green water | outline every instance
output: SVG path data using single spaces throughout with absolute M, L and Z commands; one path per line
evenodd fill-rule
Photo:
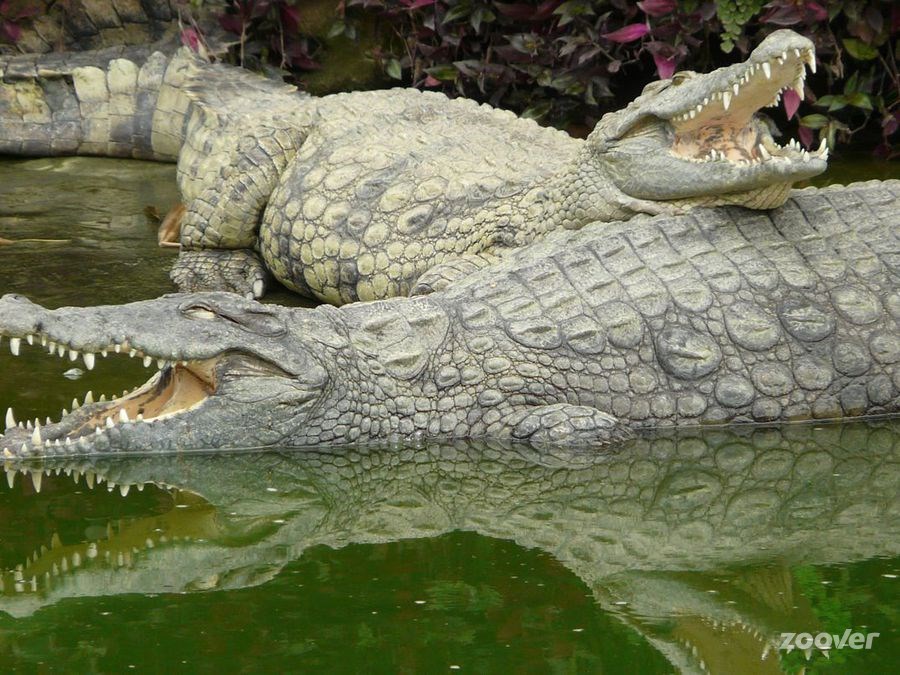
M 727 673 L 805 672 L 892 673 L 900 657 L 898 583 L 900 556 L 900 422 L 693 433 L 640 439 L 608 456 L 540 455 L 521 448 L 461 443 L 334 454 L 316 452 L 105 460 L 33 467 L 42 488 L 37 493 L 30 472 L 0 481 L 0 670 L 6 672 L 471 672 L 660 673 L 709 671 Z M 149 205 L 163 213 L 176 199 L 173 167 L 107 160 L 69 159 L 0 162 L 0 239 L 39 239 L 0 246 L 0 292 L 18 292 L 49 306 L 108 303 L 152 297 L 171 289 L 166 275 L 174 251 L 157 248 Z M 0 409 L 12 404 L 19 418 L 53 415 L 85 392 L 115 394 L 147 377 L 140 364 L 120 358 L 88 373 L 63 373 L 79 365 L 25 347 L 20 358 L 0 353 Z M 841 633 L 846 629 L 877 634 L 870 650 L 838 649 L 809 655 L 766 648 L 782 632 Z M 894 166 L 843 167 L 843 177 L 897 176 Z

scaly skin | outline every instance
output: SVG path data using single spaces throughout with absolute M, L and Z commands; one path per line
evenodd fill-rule
M 811 153 L 773 143 L 766 124 L 754 114 L 790 87 L 802 89 L 805 63 L 814 63 L 812 43 L 791 31 L 776 31 L 743 62 L 703 75 L 684 73 L 651 85 L 624 110 L 604 116 L 583 142 L 488 106 L 409 89 L 302 98 L 291 88 L 232 69 L 205 64 L 182 50 L 170 62 L 157 52 L 142 66 L 104 54 L 99 67 L 73 67 L 20 57 L 0 64 L 6 83 L 0 87 L 0 150 L 29 154 L 76 152 L 179 160 L 179 184 L 187 207 L 180 234 L 182 251 L 171 275 L 181 290 L 230 290 L 257 297 L 263 294 L 267 272 L 296 291 L 335 304 L 437 291 L 555 229 L 577 229 L 590 222 L 621 220 L 640 214 L 679 213 L 696 206 L 738 204 L 757 209 L 773 208 L 786 200 L 793 182 L 820 173 L 826 167 L 827 149 Z M 42 79 L 49 70 L 72 76 L 74 88 L 60 75 Z M 157 97 L 152 84 L 159 79 L 165 85 Z M 66 134 L 61 135 L 57 118 L 67 121 Z M 156 78 L 141 77 L 149 63 Z
M 511 437 L 539 444 L 605 444 L 627 437 L 633 428 L 713 423 L 815 419 L 896 413 L 900 408 L 900 295 L 897 262 L 900 180 L 800 192 L 783 207 L 766 213 L 721 207 L 553 234 L 446 291 L 420 297 L 313 309 L 294 309 L 262 304 L 231 294 L 178 294 L 122 306 L 47 310 L 15 295 L 0 300 L 0 333 L 13 338 L 16 353 L 24 336 L 91 354 L 123 345 L 164 369 L 143 388 L 121 399 L 85 406 L 37 432 L 13 425 L 0 440 L 6 456 L 359 442 L 424 437 Z
M 494 442 L 427 443 L 417 449 L 370 448 L 242 455 L 65 459 L 12 462 L 5 465 L 10 481 L 32 480 L 38 489 L 73 472 L 78 483 L 99 489 L 177 489 L 191 508 L 122 521 L 117 508 L 107 537 L 93 542 L 54 537 L 19 570 L 0 571 L 0 611 L 21 619 L 16 632 L 28 634 L 29 616 L 66 598 L 100 598 L 117 594 L 227 591 L 265 583 L 308 549 L 428 538 L 455 531 L 470 531 L 547 552 L 584 581 L 600 606 L 641 632 L 682 671 L 698 672 L 701 659 L 712 672 L 759 673 L 778 665 L 776 650 L 763 657 L 768 642 L 784 630 L 816 632 L 822 628 L 779 560 L 791 565 L 832 565 L 899 554 L 900 520 L 896 517 L 900 459 L 900 430 L 896 421 L 878 424 L 815 425 L 659 434 L 629 442 L 618 453 L 536 452 L 529 448 Z M 740 569 L 733 583 L 710 587 Z M 702 586 L 692 583 L 693 572 L 701 572 Z M 767 567 L 748 574 L 747 566 Z

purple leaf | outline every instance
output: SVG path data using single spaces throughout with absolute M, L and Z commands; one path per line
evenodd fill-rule
M 197 52 L 200 44 L 200 37 L 197 31 L 191 27 L 183 29 L 180 36 L 182 45 L 189 47 L 192 51 Z
M 637 3 L 638 7 L 646 14 L 650 16 L 657 17 L 665 16 L 676 9 L 676 0 L 644 0 Z
M 791 88 L 787 88 L 783 94 L 783 105 L 788 119 L 793 118 L 800 104 L 800 96 Z
M 828 20 L 828 12 L 822 5 L 816 2 L 809 1 L 805 3 L 805 8 L 812 16 L 814 20 L 820 22 Z
M 676 61 L 674 57 L 669 58 L 657 53 L 652 54 L 658 73 L 660 79 L 668 79 L 674 74 L 676 66 Z
M 648 34 L 650 30 L 646 24 L 640 23 L 633 23 L 613 32 L 601 35 L 608 40 L 619 43 L 628 43 L 639 39 Z
M 21 38 L 21 28 L 14 23 L 6 21 L 0 21 L 0 41 L 5 41 L 14 44 Z

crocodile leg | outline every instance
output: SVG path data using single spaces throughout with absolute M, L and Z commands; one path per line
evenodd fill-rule
M 492 253 L 484 252 L 466 254 L 451 258 L 425 271 L 418 279 L 408 295 L 424 295 L 443 290 L 481 269 L 500 261 L 499 250 Z
M 513 438 L 526 441 L 535 446 L 565 444 L 570 445 L 603 446 L 629 439 L 633 436 L 633 432 L 622 424 L 613 416 L 591 407 L 561 403 L 555 404 L 527 407 L 512 414 L 507 420 L 506 424 L 512 428 L 511 434 Z

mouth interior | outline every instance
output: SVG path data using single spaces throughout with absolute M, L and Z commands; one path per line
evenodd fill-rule
M 220 355 L 202 360 L 176 361 L 148 356 L 125 341 L 99 350 L 100 356 L 107 356 L 108 352 L 122 353 L 142 359 L 146 368 L 155 362 L 159 370 L 142 385 L 109 400 L 103 395 L 95 403 L 92 391 L 87 393 L 82 403 L 73 400 L 71 413 L 64 409 L 59 422 L 16 422 L 11 408 L 6 410 L 5 433 L 0 438 L 3 456 L 12 457 L 12 450 L 24 454 L 39 447 L 68 446 L 93 434 L 100 435 L 111 429 L 124 424 L 147 424 L 186 413 L 202 405 L 218 388 L 217 366 L 225 355 Z M 38 342 L 52 353 L 73 361 L 81 355 L 88 370 L 93 370 L 97 353 L 59 344 L 46 335 L 32 334 L 24 338 L 30 345 Z M 10 338 L 10 349 L 16 357 L 21 349 L 22 338 Z
M 773 162 L 807 162 L 812 158 L 827 159 L 828 150 L 824 140 L 815 152 L 806 151 L 794 140 L 783 146 L 775 142 L 766 122 L 757 112 L 765 106 L 778 107 L 783 95 L 797 96 L 800 100 L 804 97 L 805 64 L 814 69 L 815 57 L 810 49 L 792 48 L 767 60 L 753 59 L 719 90 L 708 94 L 668 120 L 672 133 L 671 153 L 677 158 L 693 162 L 726 162 L 739 165 L 758 165 Z

